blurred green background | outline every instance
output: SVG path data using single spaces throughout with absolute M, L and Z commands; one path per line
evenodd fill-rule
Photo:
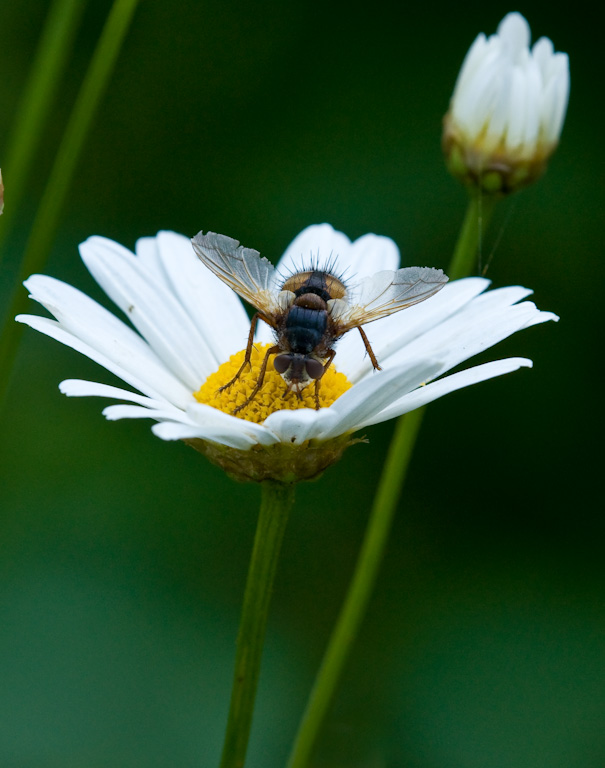
M 488 275 L 497 286 L 518 283 L 532 287 L 539 307 L 560 313 L 561 322 L 525 330 L 482 358 L 531 356 L 536 367 L 452 395 L 430 406 L 371 607 L 320 739 L 313 766 L 325 768 L 597 768 L 605 765 L 605 583 L 600 446 L 603 165 L 600 85 L 595 66 L 602 33 L 582 9 L 528 1 L 522 8 L 536 37 L 547 35 L 571 57 L 571 100 L 561 145 L 541 183 L 501 205 L 484 246 L 484 258 L 494 253 Z M 406 264 L 447 265 L 465 206 L 465 192 L 443 171 L 439 128 L 463 55 L 479 30 L 492 33 L 510 5 L 460 4 L 228 3 L 142 2 L 82 157 L 46 271 L 105 301 L 76 254 L 78 243 L 94 232 L 132 247 L 137 237 L 168 228 L 191 235 L 203 228 L 230 234 L 274 260 L 306 225 L 327 220 L 353 238 L 371 230 L 395 238 Z M 66 399 L 56 389 L 61 379 L 78 377 L 114 383 L 111 375 L 64 347 L 28 329 L 24 335 L 0 432 L 0 765 L 4 768 L 184 768 L 217 765 L 228 702 L 238 616 L 259 498 L 257 487 L 236 485 L 190 449 L 153 438 L 147 422 L 105 422 L 98 399 Z M 353 567 L 393 424 L 368 429 L 369 445 L 357 445 L 318 482 L 299 487 L 276 582 L 248 768 L 281 767 Z M 0 274 L 0 299 L 6 307 L 19 258 L 57 146 L 110 3 L 89 2 Z M 0 5 L 0 158 L 46 14 L 46 1 Z

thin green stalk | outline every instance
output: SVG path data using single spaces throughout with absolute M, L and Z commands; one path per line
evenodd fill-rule
M 0 259 L 5 240 L 19 206 L 37 147 L 46 127 L 46 121 L 65 67 L 82 14 L 86 4 L 85 0 L 54 0 L 49 12 L 14 121 L 11 135 L 3 160 L 3 175 L 7 190 L 7 202 L 0 225 Z
M 477 260 L 483 237 L 491 219 L 497 200 L 496 196 L 483 194 L 479 191 L 470 195 L 466 213 L 454 252 L 447 271 L 450 280 L 455 280 L 468 276 L 477 270 Z
M 271 595 L 279 555 L 289 512 L 294 500 L 294 486 L 271 482 L 264 482 L 261 487 L 262 495 L 260 512 L 248 574 L 237 642 L 235 667 L 229 714 L 224 742 L 220 768 L 243 768 L 245 759 L 252 719 Z
M 417 434 L 421 424 L 424 409 L 419 409 L 403 416 L 397 423 L 375 499 L 354 574 L 322 662 L 292 749 L 287 768 L 303 768 L 307 765 L 320 727 L 327 710 L 353 642 L 356 637 L 376 579 L 396 509 L 400 491 L 404 481 Z
M 23 327 L 14 322 L 14 316 L 27 308 L 26 294 L 19 284 L 30 274 L 41 270 L 54 238 L 62 210 L 82 147 L 90 126 L 108 82 L 133 16 L 138 0 L 115 0 L 101 34 L 79 93 L 61 143 L 27 243 L 17 286 L 4 323 L 0 339 L 0 404 L 5 395 Z
M 361 549 L 350 585 L 318 673 L 292 749 L 287 768 L 303 768 L 307 766 L 322 723 L 364 616 L 384 553 L 393 518 L 401 493 L 425 409 L 420 409 L 398 418 L 376 494 Z M 473 271 L 480 244 L 493 210 L 496 198 L 471 196 L 453 256 L 447 272 L 451 280 L 466 276 Z

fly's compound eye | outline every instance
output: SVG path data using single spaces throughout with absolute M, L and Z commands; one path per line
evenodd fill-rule
M 284 374 L 288 370 L 292 363 L 292 356 L 287 354 L 282 354 L 275 357 L 273 363 L 276 372 L 280 374 Z
M 313 379 L 319 379 L 323 375 L 324 369 L 323 364 L 319 361 L 313 358 L 307 358 L 305 361 L 305 366 L 307 374 Z

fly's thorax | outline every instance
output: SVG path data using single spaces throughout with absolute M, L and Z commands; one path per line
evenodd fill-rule
M 315 270 L 306 270 L 291 275 L 284 283 L 282 287 L 282 291 L 291 291 L 298 297 L 304 294 L 312 293 L 318 295 L 326 302 L 331 299 L 342 299 L 346 297 L 346 287 L 343 281 L 339 278 L 327 271 Z
M 310 310 L 321 311 L 327 311 L 327 301 L 321 296 L 316 293 L 311 292 L 307 292 L 296 296 L 293 302 L 293 308 L 294 306 Z

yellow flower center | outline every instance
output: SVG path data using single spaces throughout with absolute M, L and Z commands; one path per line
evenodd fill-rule
M 242 364 L 245 356 L 245 349 L 234 354 L 211 375 L 194 395 L 197 401 L 237 417 L 260 424 L 273 412 L 286 409 L 293 410 L 303 408 L 316 409 L 315 384 L 308 385 L 301 393 L 301 399 L 293 392 L 287 392 L 287 386 L 282 376 L 275 371 L 270 359 L 265 375 L 263 386 L 250 403 L 233 415 L 234 410 L 245 402 L 252 392 L 259 378 L 261 364 L 270 345 L 256 345 L 252 348 L 251 365 L 246 367 L 239 378 L 227 390 L 217 391 L 234 377 Z M 339 397 L 352 386 L 345 374 L 335 371 L 332 365 L 322 377 L 319 393 L 319 407 L 328 407 Z

